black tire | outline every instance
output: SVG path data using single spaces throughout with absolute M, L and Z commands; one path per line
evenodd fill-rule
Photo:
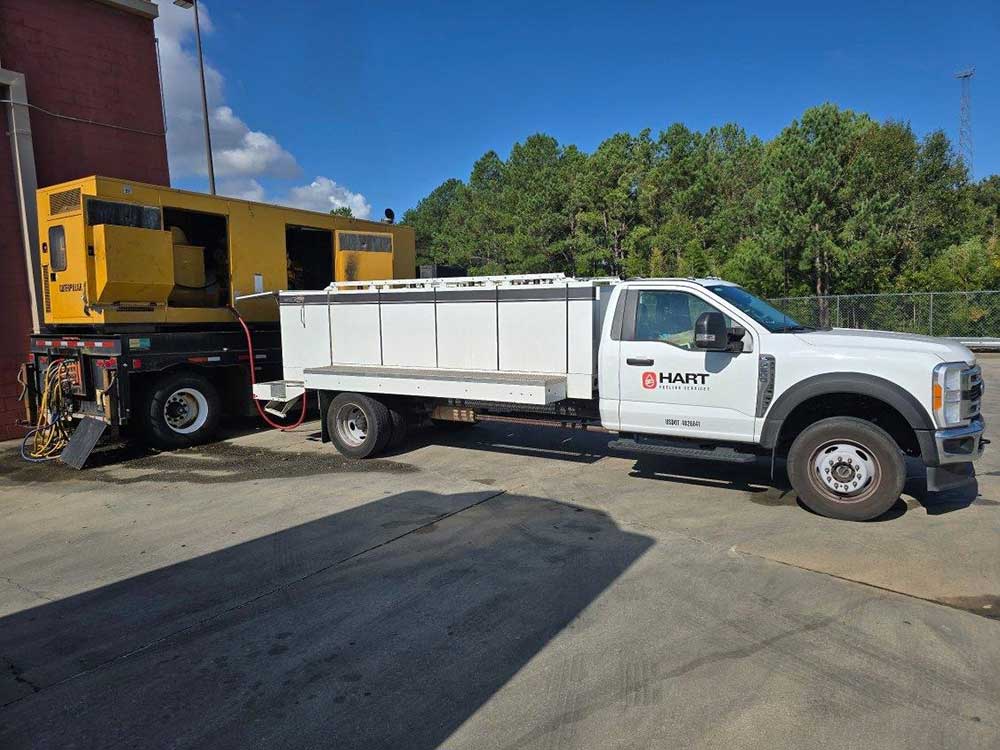
M 215 436 L 221 419 L 222 403 L 217 389 L 209 379 L 197 372 L 178 370 L 161 374 L 144 390 L 140 399 L 141 408 L 139 418 L 146 441 L 157 448 L 168 449 L 182 448 L 206 442 Z
M 392 420 L 388 408 L 381 402 L 364 394 L 342 393 L 333 398 L 326 416 L 328 432 L 338 451 L 344 456 L 360 459 L 372 456 L 383 450 L 392 436 Z
M 906 476 L 904 459 L 900 448 L 890 435 L 878 426 L 858 418 L 836 417 L 819 421 L 806 428 L 795 438 L 788 455 L 787 468 L 790 481 L 804 504 L 818 514 L 842 520 L 864 521 L 880 517 L 898 501 L 904 485 Z

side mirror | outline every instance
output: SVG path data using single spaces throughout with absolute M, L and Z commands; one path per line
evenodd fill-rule
M 695 326 L 695 347 L 709 351 L 727 351 L 729 347 L 729 333 L 722 312 L 703 312 L 697 319 Z

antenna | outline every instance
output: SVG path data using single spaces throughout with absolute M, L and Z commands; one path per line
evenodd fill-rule
M 969 178 L 973 180 L 973 142 L 971 120 L 971 80 L 975 73 L 975 67 L 971 66 L 966 69 L 955 73 L 955 78 L 960 80 L 961 88 L 959 142 L 959 148 L 962 158 L 969 173 Z

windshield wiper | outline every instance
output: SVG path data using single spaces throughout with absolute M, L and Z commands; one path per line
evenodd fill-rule
M 782 332 L 807 332 L 819 330 L 817 327 L 807 325 L 795 324 L 797 325 L 785 326 L 782 330 Z

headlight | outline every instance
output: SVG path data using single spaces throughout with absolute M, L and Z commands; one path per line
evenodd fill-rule
M 943 427 L 953 426 L 962 422 L 962 372 L 968 366 L 964 363 L 944 363 L 936 366 L 933 373 L 932 384 L 932 395 L 933 413 L 938 426 Z

